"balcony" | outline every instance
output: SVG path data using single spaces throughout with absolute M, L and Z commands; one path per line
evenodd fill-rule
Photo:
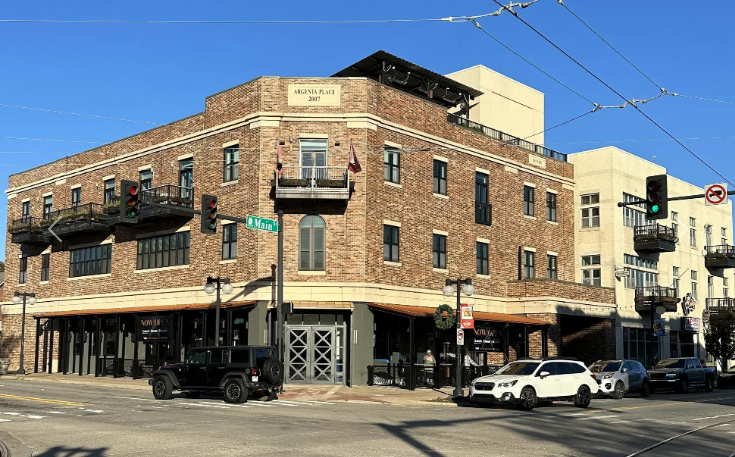
M 283 167 L 281 177 L 276 173 L 273 183 L 276 199 L 301 199 L 324 200 L 349 200 L 351 193 L 354 189 L 354 181 L 350 181 L 350 175 L 346 167 Z
M 193 189 L 174 185 L 167 184 L 140 191 L 139 200 L 141 208 L 138 217 L 139 222 L 155 222 L 170 218 L 182 218 L 189 219 L 193 217 L 194 202 L 193 197 Z M 114 196 L 109 203 L 104 205 L 104 210 L 109 216 L 109 225 L 126 224 L 125 219 L 120 217 L 120 197 Z M 156 207 L 150 203 L 157 203 Z
M 635 309 L 639 312 L 649 311 L 658 306 L 663 306 L 667 312 L 675 312 L 678 306 L 679 300 L 676 288 L 671 288 L 660 286 L 649 286 L 645 287 L 635 287 Z
M 639 252 L 674 252 L 676 248 L 677 235 L 672 228 L 658 224 L 650 224 L 634 227 L 634 249 Z
M 567 162 L 567 155 L 551 149 L 526 141 L 522 139 L 505 133 L 459 116 L 455 114 L 448 113 L 447 121 L 450 123 L 461 126 L 490 137 L 502 142 L 518 146 L 529 151 L 546 156 L 559 161 Z
M 27 216 L 17 220 L 11 221 L 8 226 L 8 231 L 11 235 L 11 243 L 42 246 L 50 245 L 52 235 L 46 230 L 52 222 L 45 219 Z
M 735 298 L 730 298 L 727 297 L 723 298 L 706 298 L 706 308 L 711 315 L 715 315 L 729 311 L 735 312 Z
M 714 246 L 706 246 L 705 263 L 706 268 L 735 268 L 735 247 L 728 245 L 718 245 Z
M 492 224 L 492 205 L 475 202 L 475 223 L 491 226 Z
M 81 233 L 104 232 L 109 232 L 108 219 L 108 214 L 105 213 L 102 205 L 95 203 L 89 203 L 81 205 L 77 205 L 67 208 L 51 212 L 42 222 L 42 226 L 48 227 L 58 220 L 53 227 L 53 232 L 60 237 L 77 235 Z

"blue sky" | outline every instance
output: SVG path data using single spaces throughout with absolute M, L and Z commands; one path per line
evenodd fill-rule
M 588 111 L 591 106 L 495 43 L 469 23 L 426 22 L 420 23 L 299 25 L 224 25 L 0 23 L 0 103 L 162 123 L 166 123 L 203 110 L 204 97 L 262 75 L 299 76 L 328 76 L 380 48 L 443 74 L 480 63 L 546 93 L 546 126 L 551 126 Z M 735 13 L 735 3 L 721 0 L 695 7 L 691 0 L 565 0 L 566 4 L 658 83 L 671 92 L 734 102 L 731 19 Z M 486 14 L 498 8 L 493 1 L 446 2 L 431 0 L 382 3 L 347 2 L 334 0 L 262 2 L 228 1 L 129 1 L 123 2 L 75 1 L 6 2 L 0 12 L 1 19 L 289 20 L 386 19 L 435 18 Z M 76 140 L 81 143 L 0 139 L 0 191 L 7 189 L 8 175 L 94 146 L 130 135 L 150 127 L 145 124 L 0 107 L 0 137 Z M 673 141 L 626 141 L 622 140 L 662 140 L 667 137 L 632 108 L 603 110 L 546 134 L 547 145 L 563 152 L 573 152 L 612 144 L 665 166 L 671 174 L 699 185 L 722 180 Z M 541 0 L 519 14 L 627 97 L 643 99 L 657 95 L 658 89 L 617 56 L 554 0 Z M 734 181 L 735 105 L 666 96 L 646 105 L 642 109 L 679 138 L 729 137 L 733 138 L 685 140 L 687 145 L 729 179 Z M 481 19 L 484 28 L 521 54 L 597 104 L 616 105 L 622 101 L 507 12 L 498 17 Z M 4 236 L 0 240 L 0 257 L 5 255 Z M 6 220 L 4 193 L 0 220 Z

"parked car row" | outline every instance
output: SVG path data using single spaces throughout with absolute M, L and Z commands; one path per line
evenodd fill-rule
M 529 410 L 541 403 L 553 401 L 572 401 L 578 407 L 587 408 L 594 396 L 607 396 L 621 400 L 629 392 L 639 393 L 641 397 L 646 397 L 658 389 L 672 389 L 683 394 L 693 388 L 700 388 L 708 392 L 713 390 L 717 379 L 717 370 L 713 367 L 703 367 L 697 358 L 678 358 L 661 360 L 652 370 L 646 370 L 642 364 L 634 360 L 614 360 L 598 361 L 587 367 L 582 362 L 567 358 L 546 358 L 542 359 L 522 359 L 508 364 L 493 374 L 475 379 L 471 385 L 469 398 L 471 402 L 516 405 L 523 410 Z M 725 382 L 735 385 L 735 367 L 720 384 Z

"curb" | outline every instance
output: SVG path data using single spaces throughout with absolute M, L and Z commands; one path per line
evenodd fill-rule
M 33 451 L 19 440 L 15 438 L 9 433 L 0 431 L 0 457 L 32 457 Z

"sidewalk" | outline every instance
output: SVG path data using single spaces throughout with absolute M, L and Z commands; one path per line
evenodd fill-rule
M 286 385 L 283 393 L 279 395 L 279 399 L 293 401 L 318 401 L 391 404 L 408 406 L 429 405 L 455 405 L 448 400 L 453 388 L 444 388 L 439 390 L 429 389 L 418 389 L 414 391 L 391 387 L 381 387 L 359 386 L 352 387 L 329 385 Z M 49 382 L 65 384 L 118 388 L 150 392 L 151 388 L 147 379 L 118 378 L 56 374 L 36 373 L 23 376 L 17 375 L 6 375 L 0 376 L 0 382 L 10 380 L 29 382 Z

